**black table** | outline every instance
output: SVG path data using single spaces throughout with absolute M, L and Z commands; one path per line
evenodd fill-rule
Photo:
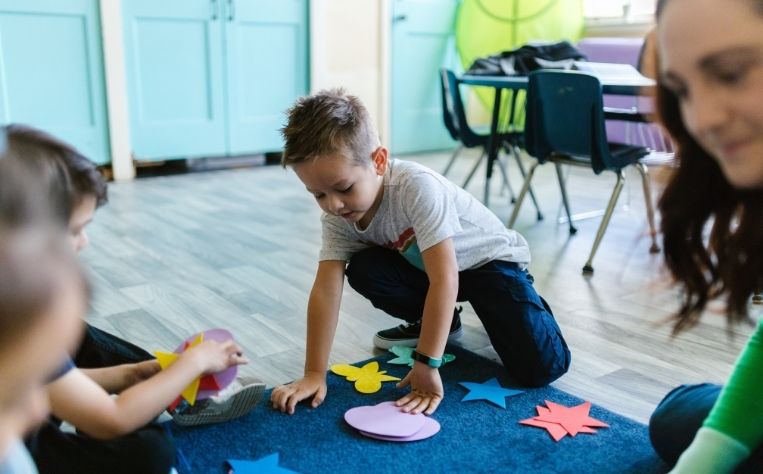
M 502 91 L 506 89 L 515 91 L 528 89 L 528 76 L 491 76 L 463 75 L 458 77 L 458 83 L 467 85 L 491 87 L 495 89 L 495 96 L 491 122 L 490 135 L 486 152 L 488 157 L 484 196 L 484 204 L 488 206 L 489 187 L 493 172 L 493 166 L 498 156 L 499 147 L 498 132 Z M 651 79 L 644 77 L 625 78 L 621 77 L 604 77 L 600 76 L 599 79 L 602 85 L 602 94 L 638 96 L 646 94 L 655 87 L 656 83 Z

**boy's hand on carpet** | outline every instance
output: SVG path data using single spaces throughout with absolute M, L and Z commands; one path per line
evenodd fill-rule
M 412 389 L 410 393 L 396 401 L 396 405 L 402 408 L 403 412 L 409 412 L 415 414 L 423 413 L 430 416 L 437 408 L 442 400 L 444 395 L 444 391 L 439 371 L 419 362 L 415 362 L 413 368 L 396 387 L 401 388 L 410 385 Z
M 325 374 L 314 372 L 308 372 L 303 378 L 290 384 L 276 387 L 271 394 L 271 402 L 274 409 L 290 414 L 294 413 L 296 404 L 301 401 L 312 396 L 311 408 L 317 408 L 324 400 L 327 392 L 327 388 Z

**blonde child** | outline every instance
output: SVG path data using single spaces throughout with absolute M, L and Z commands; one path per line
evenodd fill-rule
M 375 306 L 407 323 L 375 334 L 374 343 L 383 349 L 399 343 L 415 347 L 415 365 L 399 385 L 413 389 L 396 402 L 407 412 L 433 414 L 444 394 L 438 369 L 447 339 L 457 337 L 462 327 L 455 307 L 457 301 L 469 301 L 482 322 L 509 375 L 522 385 L 537 386 L 548 384 L 568 371 L 571 355 L 548 305 L 533 289 L 532 278 L 526 270 L 531 255 L 525 239 L 516 232 L 505 228 L 498 218 L 468 193 L 436 173 L 416 163 L 389 158 L 387 149 L 381 145 L 364 106 L 354 97 L 341 90 L 330 90 L 299 99 L 289 112 L 288 122 L 283 131 L 285 143 L 283 166 L 291 166 L 324 212 L 320 261 L 308 305 L 308 323 L 305 374 L 301 380 L 275 389 L 270 398 L 275 408 L 292 414 L 298 402 L 312 396 L 312 407 L 318 406 L 326 396 L 326 369 L 337 322 L 345 273 L 351 286 Z

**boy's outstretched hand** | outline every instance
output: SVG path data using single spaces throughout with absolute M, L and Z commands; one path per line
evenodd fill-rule
M 396 401 L 396 405 L 402 408 L 403 412 L 409 412 L 415 414 L 423 413 L 430 416 L 436 410 L 443 398 L 444 394 L 442 383 L 438 369 L 430 367 L 417 361 L 404 379 L 397 384 L 397 388 L 401 388 L 410 385 L 412 389 L 410 393 Z
M 311 404 L 312 409 L 317 407 L 324 401 L 327 391 L 326 378 L 325 373 L 308 372 L 303 378 L 287 385 L 282 385 L 275 388 L 271 395 L 271 401 L 273 408 L 289 414 L 293 414 L 297 403 L 311 396 L 313 397 Z

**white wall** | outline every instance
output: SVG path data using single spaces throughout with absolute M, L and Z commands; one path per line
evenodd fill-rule
M 388 42 L 388 22 L 382 20 L 389 17 L 389 0 L 311 0 L 310 5 L 310 24 L 311 88 L 312 92 L 331 87 L 343 87 L 363 101 L 376 125 L 384 143 L 388 143 Z
M 104 70 L 106 87 L 108 120 L 110 147 L 112 162 L 112 172 L 115 180 L 129 180 L 135 177 L 135 171 L 132 160 L 129 125 L 129 115 L 127 105 L 127 92 L 125 62 L 124 56 L 123 23 L 121 11 L 121 0 L 100 0 L 102 46 L 104 59 Z

